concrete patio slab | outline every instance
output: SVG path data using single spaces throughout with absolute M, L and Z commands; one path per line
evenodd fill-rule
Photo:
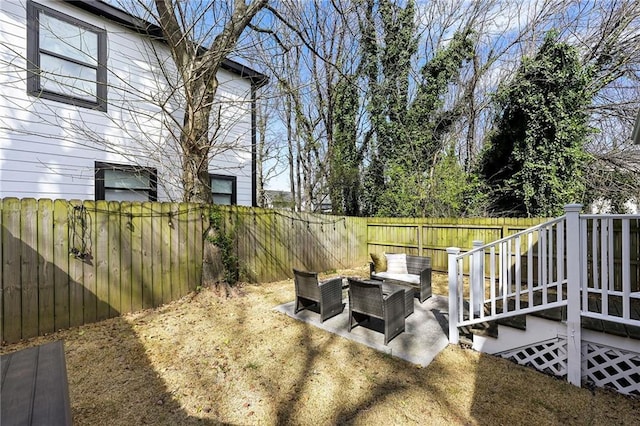
M 425 366 L 429 365 L 436 355 L 448 345 L 448 297 L 435 295 L 421 303 L 414 298 L 414 313 L 405 319 L 405 331 L 390 341 L 388 345 L 384 346 L 384 335 L 380 330 L 380 323 L 373 321 L 367 326 L 357 326 L 349 333 L 348 305 L 346 305 L 342 313 L 321 323 L 319 314 L 310 309 L 294 314 L 294 301 L 278 306 L 274 309 L 291 317 L 348 339 L 368 346 L 374 349 L 405 360 L 418 365 Z

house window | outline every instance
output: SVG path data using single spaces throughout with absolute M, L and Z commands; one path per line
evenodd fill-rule
M 27 8 L 27 90 L 30 95 L 103 111 L 107 111 L 106 31 L 36 3 L 29 1 Z
M 103 163 L 96 162 L 95 167 L 96 174 L 95 195 L 95 200 L 120 201 L 157 201 L 157 173 L 155 169 L 151 168 Z
M 211 188 L 213 196 L 213 200 L 214 204 L 229 205 L 236 205 L 236 182 L 237 178 L 234 176 L 216 175 L 211 175 Z

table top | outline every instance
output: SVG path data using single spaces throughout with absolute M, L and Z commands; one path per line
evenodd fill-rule
M 0 356 L 1 375 L 0 400 L 0 422 L 1 426 L 18 425 L 68 425 L 72 424 L 63 341 L 57 341 Z

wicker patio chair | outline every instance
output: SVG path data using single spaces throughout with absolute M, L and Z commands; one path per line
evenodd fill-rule
M 387 345 L 389 341 L 405 330 L 405 295 L 403 289 L 396 289 L 392 293 L 385 295 L 383 292 L 381 283 L 365 282 L 357 279 L 349 278 L 349 332 L 355 326 L 359 324 L 358 318 L 366 319 L 377 318 L 384 322 L 384 333 L 385 337 L 384 344 Z
M 295 304 L 295 313 L 315 305 L 319 306 L 321 323 L 322 322 L 342 312 L 344 308 L 342 301 L 342 279 L 340 277 L 319 282 L 317 272 L 309 272 L 293 269 L 296 295 Z

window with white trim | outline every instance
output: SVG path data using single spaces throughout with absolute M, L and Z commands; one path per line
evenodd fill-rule
M 96 178 L 95 187 L 95 200 L 120 201 L 157 201 L 157 174 L 156 170 L 152 168 L 96 162 L 95 167 L 95 174 Z
M 211 174 L 211 187 L 214 204 L 227 205 L 235 205 L 237 201 L 236 186 L 237 178 L 234 176 Z
M 27 89 L 29 94 L 38 97 L 102 111 L 107 111 L 106 31 L 29 0 L 27 8 Z

